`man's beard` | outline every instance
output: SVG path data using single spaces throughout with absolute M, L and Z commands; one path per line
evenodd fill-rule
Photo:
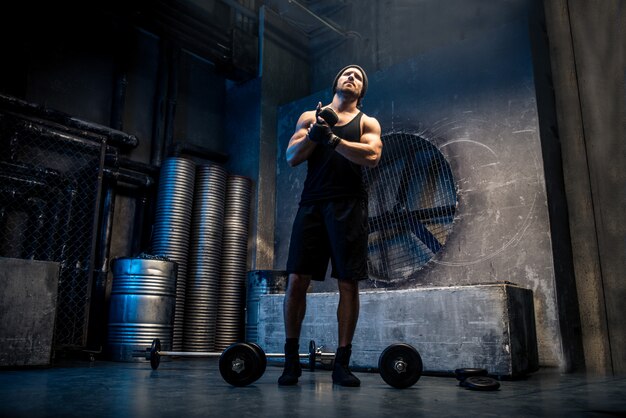
M 353 90 L 348 89 L 338 88 L 337 91 L 343 98 L 349 101 L 357 101 L 359 97 L 359 93 L 358 93 Z

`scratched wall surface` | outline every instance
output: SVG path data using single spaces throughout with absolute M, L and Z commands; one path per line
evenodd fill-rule
M 417 56 L 375 74 L 369 74 L 370 84 L 363 111 L 379 120 L 384 133 L 395 132 L 419 132 L 437 146 L 450 164 L 458 190 L 458 205 L 452 231 L 443 249 L 422 269 L 422 273 L 403 287 L 460 285 L 509 281 L 533 290 L 540 361 L 541 365 L 561 365 L 561 358 L 548 218 L 527 20 L 523 20 Z M 291 228 L 306 171 L 305 164 L 291 169 L 285 162 L 284 150 L 300 113 L 311 108 L 319 101 L 328 103 L 331 92 L 324 90 L 280 108 L 278 124 L 279 138 L 277 180 L 275 269 L 285 269 Z M 337 289 L 333 279 L 314 286 L 314 291 L 329 291 Z M 371 287 L 371 282 L 365 282 L 363 288 Z

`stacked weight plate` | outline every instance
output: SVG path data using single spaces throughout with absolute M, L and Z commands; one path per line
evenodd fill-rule
M 210 352 L 215 350 L 215 338 L 218 302 L 222 247 L 222 238 L 227 172 L 218 165 L 204 165 L 197 168 L 191 231 L 185 311 L 184 337 L 183 346 L 185 351 L 201 351 Z
M 247 257 L 247 250 L 252 183 L 250 179 L 240 176 L 229 176 L 227 179 L 225 204 L 220 288 L 219 305 L 217 322 L 216 349 L 223 350 L 231 344 L 243 339 Z
M 182 351 L 186 283 L 187 279 L 187 266 L 190 236 L 190 231 L 193 203 L 195 172 L 195 165 L 192 161 L 182 158 L 166 158 L 162 165 L 157 200 L 155 218 L 152 234 L 152 253 L 156 255 L 162 255 L 177 263 L 178 267 L 176 286 L 176 302 L 174 319 L 173 342 L 172 346 L 174 351 Z

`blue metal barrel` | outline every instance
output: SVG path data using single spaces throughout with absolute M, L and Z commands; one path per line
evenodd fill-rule
M 112 261 L 113 281 L 110 302 L 108 329 L 108 350 L 113 361 L 141 361 L 146 359 L 132 354 L 143 351 L 152 344 L 152 340 L 159 337 L 163 351 L 172 350 L 172 344 L 176 295 L 177 263 L 160 259 L 130 258 L 118 258 Z

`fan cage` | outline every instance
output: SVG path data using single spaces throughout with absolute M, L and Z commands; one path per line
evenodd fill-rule
M 417 279 L 420 271 L 444 246 L 452 229 L 457 203 L 457 190 L 450 165 L 437 147 L 422 134 L 406 133 L 390 133 L 382 137 L 384 145 L 383 155 L 377 167 L 364 170 L 364 177 L 369 197 L 369 212 L 368 263 L 369 277 L 375 287 L 386 287 Z

